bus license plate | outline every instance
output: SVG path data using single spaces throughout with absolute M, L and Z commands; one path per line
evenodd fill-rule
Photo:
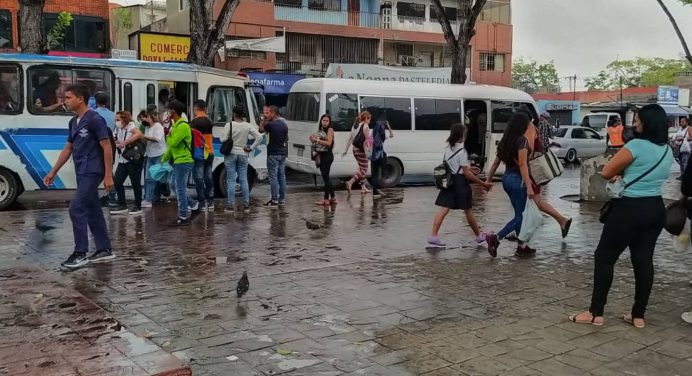
M 296 148 L 297 156 L 302 157 L 304 155 L 305 147 L 302 145 L 294 145 L 295 150 Z

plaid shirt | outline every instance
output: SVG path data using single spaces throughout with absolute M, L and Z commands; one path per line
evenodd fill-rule
M 547 121 L 545 119 L 541 119 L 539 123 L 538 128 L 539 133 L 541 142 L 544 149 L 548 148 L 550 147 L 551 129 L 552 125 Z

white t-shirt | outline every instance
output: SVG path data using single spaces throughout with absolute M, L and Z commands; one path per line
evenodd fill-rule
M 456 173 L 463 174 L 463 171 L 459 169 L 463 166 L 470 166 L 467 151 L 463 149 L 463 143 L 457 143 L 451 148 L 448 146 L 445 150 L 444 157 L 453 173 L 458 174 Z M 452 157 L 452 155 L 462 148 L 462 150 Z
M 133 131 L 137 128 L 134 122 L 130 122 L 128 125 L 117 129 L 116 136 L 116 142 L 123 142 L 132 136 Z M 119 151 L 117 159 L 118 163 L 128 163 L 128 160 L 124 158 Z
M 166 150 L 166 144 L 164 130 L 162 124 L 158 122 L 146 128 L 145 133 L 145 137 L 154 138 L 156 141 L 147 140 L 146 153 L 147 157 L 156 157 L 160 156 L 164 154 Z
M 684 139 L 687 138 L 688 132 L 688 128 L 680 128 L 676 133 L 676 140 L 679 141 Z
M 250 148 L 255 149 L 262 141 L 263 135 L 258 130 L 258 129 L 247 122 L 239 122 L 233 121 L 231 129 L 231 123 L 226 123 L 220 140 L 221 142 L 225 142 L 230 136 L 233 141 L 233 147 L 230 154 L 248 156 L 248 153 L 244 151 L 244 147 L 247 146 L 248 140 L 251 138 L 255 140 L 253 144 Z

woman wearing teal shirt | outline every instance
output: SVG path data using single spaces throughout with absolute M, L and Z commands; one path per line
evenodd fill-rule
M 624 184 L 634 182 L 624 190 L 621 198 L 613 199 L 611 210 L 605 222 L 600 240 L 595 252 L 594 283 L 590 310 L 571 316 L 570 320 L 579 323 L 598 325 L 604 325 L 603 313 L 609 290 L 613 281 L 614 266 L 622 252 L 629 247 L 635 278 L 635 297 L 631 313 L 624 315 L 623 319 L 638 328 L 645 327 L 644 316 L 653 283 L 654 272 L 653 255 L 657 239 L 663 228 L 665 220 L 665 209 L 661 194 L 661 187 L 669 175 L 674 155 L 668 146 L 667 115 L 661 106 L 654 104 L 643 107 L 634 117 L 636 138 L 628 142 L 603 168 L 602 176 L 612 181 L 622 179 Z

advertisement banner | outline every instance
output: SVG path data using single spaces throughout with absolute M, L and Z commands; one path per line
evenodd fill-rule
M 659 86 L 657 90 L 657 103 L 661 104 L 665 104 L 678 105 L 679 93 L 679 87 L 675 86 Z
M 337 78 L 367 80 L 393 81 L 427 83 L 449 84 L 451 75 L 451 67 L 431 68 L 389 66 L 370 64 L 347 64 L 333 63 L 328 66 L 325 76 L 327 78 Z M 467 82 L 471 82 L 471 74 L 470 69 L 467 69 Z
M 251 83 L 260 84 L 264 87 L 264 94 L 273 95 L 279 95 L 288 94 L 291 88 L 297 81 L 305 78 L 305 75 L 291 74 L 268 73 L 262 72 L 247 72 L 249 78 Z
M 186 61 L 190 50 L 190 36 L 185 36 L 168 34 L 148 33 L 139 33 L 139 59 L 146 61 L 155 61 L 159 62 L 172 61 Z

